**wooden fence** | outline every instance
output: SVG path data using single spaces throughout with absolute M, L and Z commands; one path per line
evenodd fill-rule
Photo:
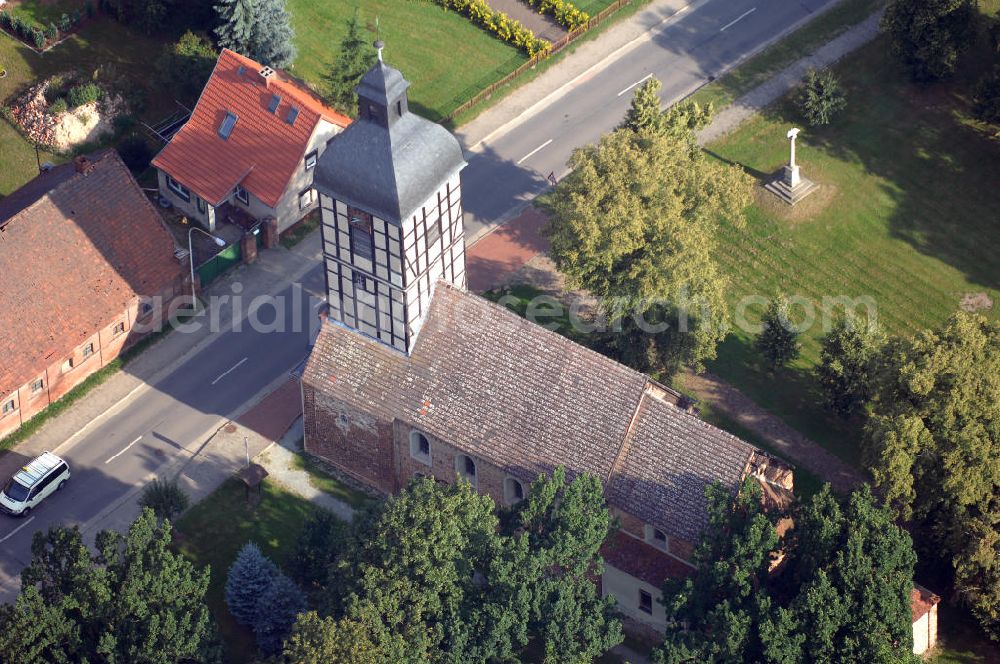
M 445 118 L 451 120 L 461 113 L 473 107 L 492 96 L 496 91 L 535 67 L 539 62 L 557 53 L 583 34 L 601 24 L 622 7 L 632 2 L 632 0 L 617 0 L 591 18 L 587 23 L 552 43 L 551 49 L 547 53 L 534 56 L 511 72 L 482 89 L 468 100 L 457 107 Z

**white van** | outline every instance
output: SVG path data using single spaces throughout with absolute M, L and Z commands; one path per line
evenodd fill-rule
M 71 474 L 65 461 L 50 452 L 45 452 L 21 468 L 6 484 L 0 494 L 0 508 L 3 512 L 17 516 L 23 516 L 27 514 L 43 500 L 56 490 L 63 488 Z

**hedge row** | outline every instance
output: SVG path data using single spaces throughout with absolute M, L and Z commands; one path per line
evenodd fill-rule
M 540 13 L 551 16 L 568 30 L 573 31 L 586 25 L 590 19 L 590 15 L 579 9 L 570 2 L 563 0 L 522 0 L 535 9 Z
M 79 8 L 70 14 L 63 13 L 60 18 L 59 24 L 51 23 L 44 27 L 37 27 L 17 14 L 13 14 L 7 11 L 0 12 L 0 26 L 20 38 L 39 49 L 43 48 L 47 42 L 54 42 L 58 37 L 59 31 L 66 33 L 79 24 L 83 17 Z M 88 16 L 92 15 L 92 4 L 89 0 L 86 4 Z
M 548 41 L 535 37 L 534 33 L 519 22 L 500 12 L 493 11 L 484 0 L 430 0 L 443 7 L 457 12 L 469 18 L 473 23 L 490 31 L 498 38 L 513 45 L 522 50 L 532 57 L 546 53 L 551 49 L 551 45 Z

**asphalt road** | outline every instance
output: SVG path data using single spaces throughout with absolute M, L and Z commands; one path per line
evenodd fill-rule
M 684 97 L 768 41 L 836 0 L 710 0 L 692 4 L 689 9 L 652 29 L 645 38 L 611 56 L 614 62 L 602 62 L 603 70 L 583 76 L 564 94 L 547 99 L 546 103 L 520 119 L 517 124 L 488 137 L 467 154 L 469 165 L 462 174 L 466 236 L 473 238 L 498 223 L 515 204 L 532 199 L 548 187 L 547 175 L 560 177 L 568 171 L 567 162 L 574 148 L 598 141 L 600 136 L 621 123 L 636 86 L 651 75 L 662 81 L 661 98 L 666 104 Z
M 285 310 L 285 332 L 265 333 L 249 328 L 223 333 L 197 355 L 160 382 L 143 388 L 130 400 L 55 450 L 69 462 L 74 478 L 22 521 L 0 515 L 0 597 L 29 560 L 32 534 L 58 524 L 85 525 L 160 468 L 183 456 L 182 451 L 201 445 L 244 401 L 301 362 L 315 333 L 317 296 L 308 296 L 308 305 Z M 463 180 L 468 238 L 501 220 L 508 211 L 545 189 L 547 173 L 563 174 L 572 148 L 593 141 L 620 122 L 635 86 L 651 74 L 663 81 L 662 99 L 670 101 L 683 96 L 726 67 L 831 0 L 806 0 L 790 3 L 773 0 L 707 0 L 658 27 L 596 74 L 583 76 L 574 87 L 537 114 L 491 138 L 470 153 Z M 322 270 L 318 264 L 302 281 L 305 292 L 323 293 Z M 291 286 L 281 294 L 291 296 Z
M 84 526 L 157 470 L 185 455 L 183 450 L 196 448 L 251 396 L 294 368 L 304 357 L 318 329 L 317 307 L 325 287 L 320 264 L 304 277 L 300 294 L 294 297 L 291 285 L 276 296 L 291 304 L 298 297 L 302 306 L 286 305 L 280 327 L 273 307 L 265 305 L 242 324 L 242 331 L 231 330 L 215 338 L 209 345 L 158 383 L 141 388 L 127 403 L 54 451 L 68 461 L 73 476 L 64 489 L 53 494 L 23 519 L 0 514 L 0 598 L 10 592 L 10 582 L 29 561 L 32 534 L 58 524 Z M 262 331 L 256 330 L 250 321 L 260 321 Z M 267 332 L 268 327 L 286 330 L 282 332 Z

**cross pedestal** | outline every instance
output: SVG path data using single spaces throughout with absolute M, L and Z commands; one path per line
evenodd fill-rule
M 799 167 L 795 161 L 795 140 L 800 129 L 792 128 L 787 135 L 790 140 L 790 163 L 784 167 L 780 176 L 769 184 L 765 185 L 766 189 L 777 196 L 787 204 L 794 205 L 813 192 L 819 186 L 810 180 L 801 176 Z

